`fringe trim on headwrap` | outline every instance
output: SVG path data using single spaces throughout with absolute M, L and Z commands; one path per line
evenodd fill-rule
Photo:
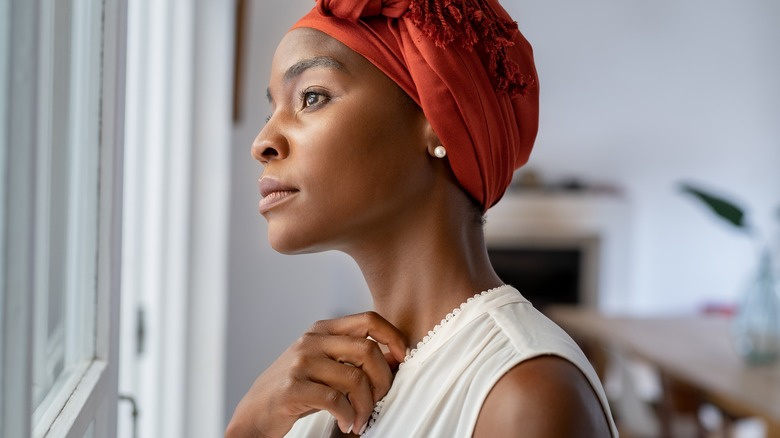
M 469 50 L 480 49 L 487 55 L 489 71 L 493 73 L 495 80 L 494 85 L 497 90 L 508 92 L 509 96 L 524 95 L 527 89 L 535 85 L 534 77 L 521 74 L 519 64 L 507 58 L 507 50 L 515 44 L 512 40 L 518 29 L 517 23 L 499 16 L 493 8 L 484 0 L 411 0 L 408 18 L 429 37 L 433 39 L 437 47 L 443 48 L 457 39 L 461 40 L 463 47 Z

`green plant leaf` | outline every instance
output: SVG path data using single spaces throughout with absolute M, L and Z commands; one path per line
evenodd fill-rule
M 721 218 L 738 228 L 747 229 L 748 227 L 745 221 L 745 214 L 743 209 L 734 203 L 695 187 L 689 184 L 683 183 L 682 188 L 683 192 L 690 194 L 704 203 L 715 213 Z

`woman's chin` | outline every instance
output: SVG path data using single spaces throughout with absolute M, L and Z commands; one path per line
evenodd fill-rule
M 278 253 L 290 255 L 318 253 L 327 251 L 337 249 L 336 242 L 339 240 L 331 228 L 320 224 L 315 224 L 290 221 L 268 220 L 267 238 L 270 246 Z
M 323 251 L 322 249 L 318 249 L 310 242 L 300 238 L 300 236 L 287 236 L 275 234 L 269 231 L 268 236 L 268 240 L 272 249 L 281 254 L 290 255 L 309 254 Z
M 272 249 L 277 252 L 281 254 L 290 255 L 299 254 L 303 252 L 298 246 L 291 244 L 292 243 L 284 240 L 272 239 L 269 235 L 269 243 Z

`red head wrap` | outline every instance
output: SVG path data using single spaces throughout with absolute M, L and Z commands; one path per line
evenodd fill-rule
M 487 210 L 500 199 L 511 181 L 513 172 L 528 160 L 538 129 L 538 85 L 531 47 L 504 9 L 494 0 L 317 0 L 317 6 L 292 27 L 312 28 L 324 32 L 363 56 L 399 85 L 421 108 L 447 150 L 451 168 L 462 187 Z

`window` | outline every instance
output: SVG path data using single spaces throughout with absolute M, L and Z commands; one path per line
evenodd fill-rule
M 35 149 L 33 242 L 34 248 L 32 257 L 33 329 L 32 405 L 34 412 L 35 435 L 40 436 L 59 411 L 94 355 L 96 247 L 99 143 L 99 108 L 100 41 L 102 4 L 69 0 L 50 3 L 52 7 L 44 7 L 40 17 L 42 26 L 38 95 L 39 100 L 37 145 Z
M 117 310 L 121 199 L 121 136 L 124 42 L 124 0 L 14 0 L 0 4 L 0 212 L 0 240 L 4 244 L 0 260 L 0 328 L 0 436 L 70 437 L 111 436 L 115 427 Z

